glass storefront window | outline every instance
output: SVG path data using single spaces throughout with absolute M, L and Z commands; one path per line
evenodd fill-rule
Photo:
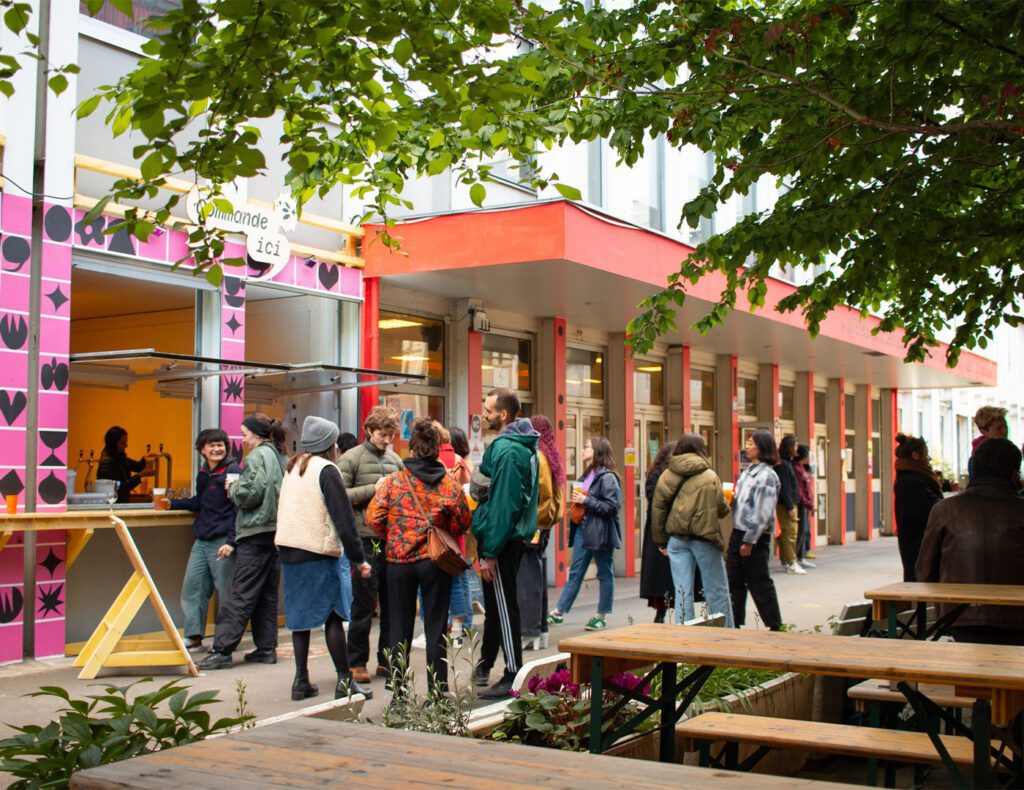
M 691 409 L 699 411 L 713 412 L 715 392 L 714 381 L 714 371 L 695 368 L 691 368 L 690 381 L 690 387 Z
M 604 369 L 602 353 L 576 348 L 566 348 L 566 393 L 569 398 L 586 398 L 600 400 L 604 398 Z
M 738 382 L 738 412 L 740 416 L 756 418 L 758 413 L 758 381 L 754 378 L 739 377 Z
M 820 390 L 815 390 L 814 395 L 814 419 L 816 423 L 825 424 L 826 420 L 827 395 L 826 391 Z
M 847 429 L 851 430 L 855 429 L 856 411 L 856 396 L 853 394 L 845 394 L 845 424 Z
M 491 334 L 487 334 L 483 336 L 481 378 L 484 391 L 505 387 L 524 392 L 532 392 L 532 342 L 527 339 Z
M 430 386 L 444 386 L 444 339 L 445 329 L 443 321 L 419 316 L 383 311 L 379 312 L 378 325 L 380 332 L 379 350 L 380 360 L 379 368 L 390 372 L 426 375 L 429 379 L 423 383 Z
M 660 406 L 664 405 L 664 368 L 663 363 L 645 360 L 640 360 L 634 366 L 634 402 L 638 405 L 649 405 Z
M 795 388 L 793 385 L 783 384 L 780 387 L 780 401 L 779 405 L 780 411 L 780 418 L 783 420 L 794 420 L 794 406 Z
M 881 404 L 879 399 L 871 399 L 871 419 L 872 431 L 876 433 L 880 432 L 881 428 Z
M 407 432 L 403 437 L 403 431 L 407 431 L 414 419 L 425 416 L 444 423 L 444 397 L 404 393 L 389 393 L 380 397 L 381 404 L 392 408 L 400 415 L 400 429 L 394 440 L 393 449 L 403 458 L 409 457 Z

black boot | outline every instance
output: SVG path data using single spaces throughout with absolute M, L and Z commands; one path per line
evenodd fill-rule
M 292 685 L 291 696 L 293 701 L 299 701 L 316 696 L 319 691 L 318 686 L 309 682 L 308 671 L 297 671 Z
M 372 689 L 368 686 L 363 686 L 352 678 L 351 672 L 340 673 L 340 671 L 337 675 L 338 679 L 335 691 L 335 699 L 350 696 L 357 694 L 362 694 L 368 700 L 372 698 L 373 694 Z
M 662 624 L 665 622 L 666 614 L 666 609 L 662 608 L 656 610 L 656 614 L 654 619 L 654 623 L 658 624 Z

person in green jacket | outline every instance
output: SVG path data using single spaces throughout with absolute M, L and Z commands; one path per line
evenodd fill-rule
M 481 698 L 502 698 L 508 696 L 514 679 L 522 663 L 521 629 L 516 580 L 524 542 L 531 540 L 537 528 L 538 481 L 537 433 L 528 419 L 518 417 L 521 408 L 516 392 L 501 387 L 489 392 L 484 403 L 484 418 L 492 429 L 501 431 L 485 452 L 478 472 L 487 481 L 485 497 L 477 486 L 479 506 L 474 512 L 472 532 L 478 543 L 479 566 L 487 611 L 480 660 L 475 669 L 475 681 L 478 686 L 488 686 L 490 671 L 494 664 L 500 647 L 504 655 L 505 669 L 502 679 L 480 694 Z
M 232 654 L 244 635 L 246 623 L 251 621 L 256 649 L 245 655 L 245 661 L 276 664 L 278 600 L 280 561 L 275 543 L 278 499 L 287 461 L 285 450 L 285 433 L 281 422 L 256 412 L 244 420 L 241 428 L 244 444 L 250 450 L 244 460 L 243 472 L 237 481 L 225 483 L 230 498 L 237 508 L 234 544 L 226 543 L 218 552 L 220 558 L 236 557 L 230 593 L 219 609 L 212 652 L 196 666 L 203 671 L 232 667 Z

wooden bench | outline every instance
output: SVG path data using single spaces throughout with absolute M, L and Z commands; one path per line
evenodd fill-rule
M 733 769 L 748 770 L 771 749 L 803 749 L 817 752 L 903 763 L 942 764 L 942 759 L 926 733 L 860 727 L 856 726 L 725 713 L 710 712 L 681 722 L 676 728 L 677 734 L 682 736 L 688 751 L 700 750 L 701 765 Z M 973 742 L 961 736 L 939 735 L 954 764 L 971 767 L 975 758 Z M 741 763 L 737 760 L 740 742 L 761 747 Z M 719 755 L 711 756 L 711 743 L 723 741 L 727 744 Z
M 865 712 L 872 704 L 897 704 L 902 707 L 906 703 L 906 699 L 902 693 L 891 689 L 888 680 L 869 679 L 850 688 L 846 694 L 853 701 L 858 712 Z M 921 684 L 917 688 L 941 708 L 969 709 L 975 700 L 973 698 L 956 695 L 953 687 L 935 684 Z
M 874 615 L 874 604 L 869 600 L 846 603 L 832 626 L 833 635 L 842 636 L 873 636 L 882 637 L 887 634 L 888 624 L 886 620 L 875 620 Z M 915 609 L 908 609 L 897 614 L 897 623 L 902 636 L 910 635 L 909 626 L 916 614 Z M 928 618 L 934 617 L 936 613 L 934 607 L 929 607 Z

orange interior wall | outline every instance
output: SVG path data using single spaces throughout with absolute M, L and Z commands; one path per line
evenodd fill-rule
M 120 425 L 129 432 L 128 455 L 133 458 L 144 456 L 146 444 L 151 444 L 154 453 L 161 441 L 173 460 L 172 487 L 190 488 L 192 483 L 192 401 L 188 399 L 161 397 L 151 381 L 138 382 L 125 390 L 76 385 L 73 371 L 69 393 L 69 413 L 68 466 L 74 468 L 80 448 L 87 458 L 90 448 L 98 461 L 106 430 L 113 425 Z M 72 320 L 71 329 L 71 353 L 149 348 L 172 353 L 194 353 L 195 333 L 195 311 L 190 308 L 145 314 Z M 81 492 L 86 470 L 84 464 L 79 470 L 79 482 L 75 490 Z M 161 486 L 167 472 L 161 468 Z M 144 485 L 152 486 L 151 478 L 145 478 Z

